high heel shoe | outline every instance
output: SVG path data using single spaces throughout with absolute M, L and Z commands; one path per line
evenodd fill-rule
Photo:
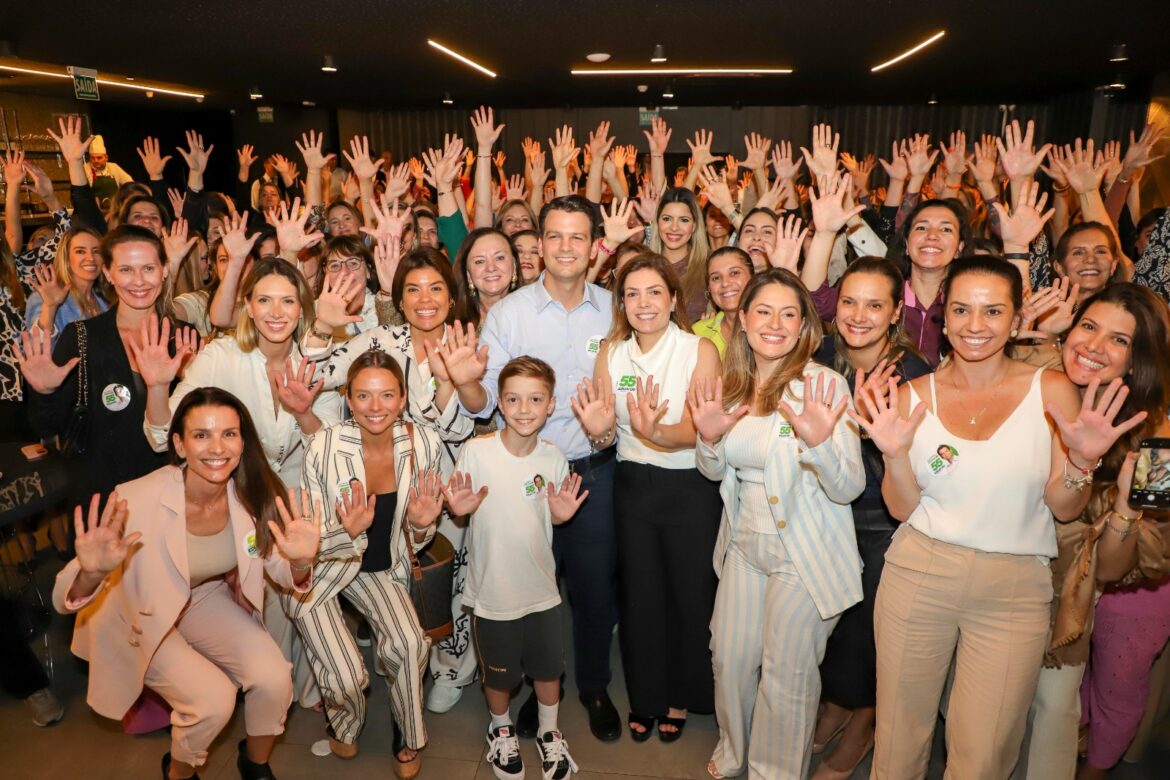
M 421 769 L 421 755 L 420 751 L 407 746 L 398 724 L 394 721 L 393 729 L 394 771 L 396 776 L 402 780 L 411 780 L 417 776 Z M 398 757 L 403 749 L 414 749 L 415 756 L 407 761 L 401 761 Z
M 833 740 L 841 734 L 851 721 L 854 713 L 851 710 L 845 718 L 823 743 L 814 742 L 812 746 L 812 754 L 817 755 L 823 752 Z

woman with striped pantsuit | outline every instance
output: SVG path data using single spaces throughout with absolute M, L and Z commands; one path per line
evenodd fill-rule
M 373 633 L 377 657 L 386 670 L 393 718 L 401 733 L 395 744 L 398 776 L 411 778 L 419 769 L 418 751 L 427 741 L 422 716 L 422 689 L 430 642 L 422 632 L 408 590 L 410 568 L 406 537 L 417 551 L 432 540 L 441 509 L 438 435 L 431 429 L 400 420 L 405 401 L 403 373 L 394 359 L 384 352 L 368 352 L 351 364 L 346 393 L 354 418 L 314 435 L 305 458 L 303 484 L 324 509 L 320 562 L 311 591 L 287 605 L 305 644 L 321 691 L 329 724 L 329 739 L 314 745 L 313 753 L 353 758 L 365 716 L 364 690 L 369 679 L 355 639 L 345 623 L 337 596 L 344 596 L 368 621 Z
M 689 401 L 699 437 L 696 456 L 700 472 L 721 481 L 724 514 L 713 562 L 720 579 L 711 626 L 719 741 L 707 769 L 716 779 L 747 773 L 750 778 L 803 778 L 807 775 L 820 692 L 819 668 L 827 639 L 842 612 L 862 599 L 859 557 L 849 503 L 863 491 L 865 479 L 857 430 L 842 414 L 850 402 L 849 386 L 840 375 L 810 360 L 823 339 L 812 298 L 792 273 L 776 269 L 754 276 L 744 290 L 738 324 L 729 343 L 721 382 L 696 382 Z

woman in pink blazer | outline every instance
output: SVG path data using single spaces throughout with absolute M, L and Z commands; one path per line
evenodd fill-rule
M 290 490 L 286 505 L 280 480 L 269 467 L 248 412 L 236 397 L 213 387 L 190 392 L 176 411 L 169 444 L 172 464 L 117 488 L 98 519 L 99 495 L 92 498 L 87 529 L 79 506 L 75 513 L 77 557 L 59 573 L 52 598 L 59 612 L 78 612 L 72 651 L 91 663 L 88 702 L 97 713 L 120 720 L 148 686 L 172 706 L 172 747 L 162 761 L 164 778 L 195 778 L 195 768 L 206 762 L 208 748 L 233 713 L 237 688 L 245 690 L 247 740 L 240 743 L 238 766 L 244 780 L 274 777 L 266 764 L 292 698 L 290 666 L 260 622 L 265 574 L 281 585 L 303 592 L 309 589 L 320 537 L 320 506 L 310 506 L 305 495 Z

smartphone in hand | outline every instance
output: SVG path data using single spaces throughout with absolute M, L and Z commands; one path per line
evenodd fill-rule
M 1132 508 L 1157 511 L 1170 511 L 1170 438 L 1152 438 L 1142 440 L 1128 503 Z

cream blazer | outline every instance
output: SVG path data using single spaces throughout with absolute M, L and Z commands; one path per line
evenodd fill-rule
M 95 712 L 119 720 L 140 696 L 146 671 L 163 639 L 176 624 L 189 601 L 191 592 L 188 569 L 183 472 L 178 466 L 166 466 L 141 478 L 118 486 L 116 491 L 129 507 L 125 533 L 143 533 L 121 566 L 109 574 L 93 594 L 83 599 L 68 600 L 68 593 L 81 570 L 77 558 L 67 564 L 57 576 L 53 594 L 54 607 L 63 614 L 77 612 L 71 651 L 91 664 L 87 701 Z M 228 488 L 229 517 L 236 543 L 238 583 L 237 599 L 260 623 L 263 610 L 265 574 L 283 588 L 305 590 L 311 587 L 311 579 L 298 588 L 294 585 L 289 562 L 276 550 L 267 558 L 261 558 L 256 550 L 254 521 L 239 501 L 233 481 Z

